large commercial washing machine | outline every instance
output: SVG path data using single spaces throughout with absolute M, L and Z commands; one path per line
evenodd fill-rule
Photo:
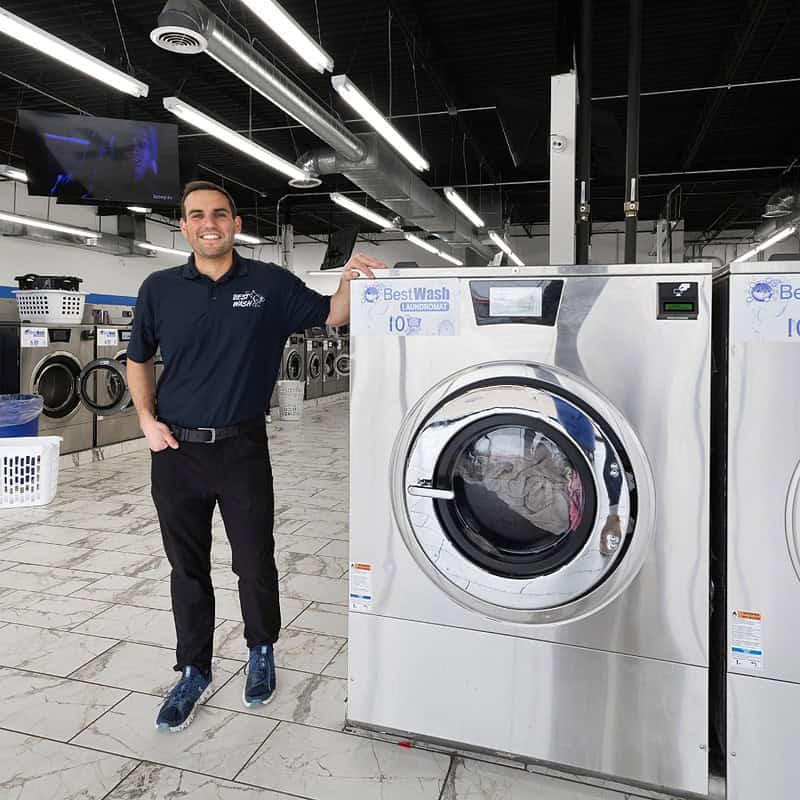
M 335 345 L 336 353 L 336 358 L 334 364 L 336 376 L 338 383 L 338 392 L 347 392 L 349 389 L 350 373 L 350 350 L 349 337 L 342 337 L 337 340 Z
M 354 725 L 549 763 L 681 792 L 708 793 L 709 434 L 711 266 L 679 264 L 389 271 L 377 281 L 352 282 L 352 312 L 349 677 L 347 718 Z
M 79 388 L 82 400 L 94 415 L 94 436 L 95 446 L 104 446 L 141 437 L 142 433 L 128 387 L 126 370 L 127 360 L 127 349 L 132 330 L 131 326 L 97 326 L 95 341 L 95 358 L 82 372 L 79 383 Z
M 339 391 L 340 382 L 336 370 L 336 362 L 337 354 L 336 339 L 329 336 L 323 339 L 322 348 L 322 387 L 321 392 L 322 396 L 329 396 L 335 394 Z
M 94 356 L 94 327 L 90 325 L 53 326 L 16 323 L 0 325 L 0 381 L 3 393 L 20 393 L 41 394 L 44 404 L 39 421 L 39 434 L 62 436 L 61 453 L 67 453 L 90 449 L 93 444 L 93 419 L 91 411 L 81 402 L 78 387 L 81 372 Z
M 800 715 L 800 655 L 796 622 L 800 605 L 800 418 L 795 411 L 800 385 L 800 262 L 735 262 L 715 280 L 716 354 L 720 379 L 715 386 L 715 414 L 722 422 L 714 439 L 718 457 L 713 474 L 728 478 L 718 492 L 723 501 L 715 520 L 715 543 L 720 563 L 727 566 L 727 599 L 719 602 L 727 666 L 727 783 L 729 800 L 794 800 L 798 795 L 800 773 L 795 736 Z M 724 575 L 717 582 L 724 588 Z
M 323 378 L 324 335 L 324 328 L 311 328 L 306 333 L 306 390 L 305 395 L 306 399 L 314 399 L 322 396 Z

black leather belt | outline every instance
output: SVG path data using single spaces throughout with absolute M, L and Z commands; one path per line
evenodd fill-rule
M 234 437 L 243 433 L 260 429 L 264 431 L 264 422 L 260 420 L 226 427 L 214 428 L 210 427 L 192 428 L 185 428 L 167 423 L 174 437 L 180 442 L 199 443 L 205 443 L 210 444 L 220 440 Z

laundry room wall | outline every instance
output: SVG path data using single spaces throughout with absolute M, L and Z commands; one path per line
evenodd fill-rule
M 61 243 L 29 236 L 6 235 L 0 235 L 0 296 L 13 297 L 11 290 L 17 287 L 15 276 L 29 273 L 77 276 L 83 279 L 82 290 L 99 297 L 89 298 L 90 302 L 121 303 L 130 302 L 135 297 L 144 278 L 153 271 L 181 263 L 181 257 L 165 255 L 119 256 L 94 250 L 88 247 Z M 103 233 L 116 233 L 116 217 L 97 217 L 94 207 L 86 207 L 58 204 L 39 197 L 28 197 L 24 184 L 7 181 L 0 184 L 0 209 L 18 214 L 96 230 L 99 222 Z M 147 222 L 147 237 L 151 242 L 180 249 L 186 245 L 178 234 L 176 243 L 166 226 Z M 0 230 L 10 231 L 13 227 L 0 222 Z

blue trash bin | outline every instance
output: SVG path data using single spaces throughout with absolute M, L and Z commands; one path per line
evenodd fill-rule
M 6 394 L 0 396 L 0 438 L 38 436 L 38 419 L 43 407 L 43 399 L 40 395 L 20 394 Z

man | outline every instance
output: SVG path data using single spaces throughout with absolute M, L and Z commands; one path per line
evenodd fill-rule
M 218 502 L 231 546 L 249 655 L 242 699 L 247 707 L 271 701 L 276 687 L 273 648 L 281 627 L 277 572 L 274 559 L 272 478 L 264 416 L 287 337 L 293 332 L 324 324 L 336 326 L 349 322 L 349 281 L 384 265 L 364 255 L 355 255 L 344 268 L 337 292 L 331 298 L 314 292 L 293 274 L 275 265 L 242 258 L 233 250 L 234 236 L 242 227 L 234 202 L 224 189 L 208 182 L 188 183 L 182 197 L 181 231 L 194 252 L 185 265 L 151 274 L 140 288 L 127 363 L 128 382 L 141 427 L 152 453 L 152 494 L 160 522 L 165 551 L 171 565 L 171 596 L 177 636 L 176 666 L 181 676 L 161 707 L 155 725 L 161 730 L 178 731 L 190 724 L 197 704 L 210 693 L 215 601 L 210 577 L 213 509 Z M 159 346 L 165 365 L 156 396 L 153 358 Z

